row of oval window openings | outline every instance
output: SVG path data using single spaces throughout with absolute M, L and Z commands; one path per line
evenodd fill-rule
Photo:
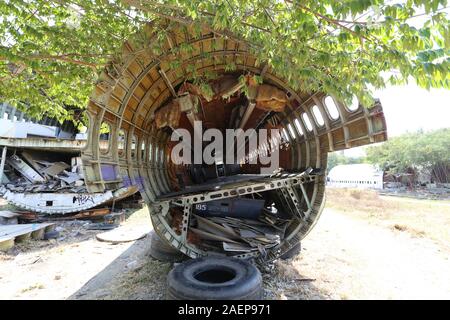
M 337 120 L 339 117 L 339 113 L 338 108 L 334 100 L 331 96 L 327 96 L 324 100 L 324 105 L 329 116 L 333 120 Z M 319 109 L 318 105 L 314 105 L 311 109 L 316 124 L 321 128 L 325 123 L 322 114 Z M 308 131 L 312 131 L 313 127 L 309 117 L 306 113 L 302 113 L 301 116 L 305 126 Z M 356 111 L 359 107 L 359 103 L 355 97 L 354 97 L 351 104 L 345 107 L 351 112 Z M 298 119 L 296 118 L 294 121 L 295 126 L 299 135 L 301 136 L 304 134 L 302 128 Z M 291 124 L 288 124 L 287 127 L 291 136 L 294 138 L 297 136 L 294 131 L 294 129 Z M 283 127 L 283 136 L 285 140 L 289 141 L 289 136 L 286 130 Z
M 351 184 L 375 184 L 378 182 L 374 181 L 358 181 L 340 180 L 329 180 L 330 183 L 334 183 Z
M 334 100 L 331 96 L 327 96 L 324 100 L 324 104 L 326 108 L 327 112 L 332 120 L 337 120 L 339 117 L 339 113 L 338 108 Z M 324 126 L 324 120 L 322 115 L 317 105 L 315 105 L 311 108 L 314 118 L 314 119 L 318 126 Z M 313 127 L 311 121 L 306 113 L 302 113 L 301 116 L 308 131 L 312 131 Z M 358 110 L 359 104 L 355 97 L 347 108 L 352 112 Z M 297 130 L 300 135 L 304 135 L 302 128 L 298 119 L 294 119 L 294 123 Z M 121 129 L 119 133 L 119 143 L 123 143 L 125 139 L 125 132 Z M 295 139 L 296 135 L 292 126 L 289 123 L 287 127 L 292 137 Z M 109 145 L 105 145 L 101 143 L 100 148 L 102 152 L 107 152 L 109 149 Z M 286 129 L 283 128 L 283 135 L 285 140 L 289 141 L 289 136 L 287 133 Z M 101 135 L 100 140 L 109 141 L 109 135 Z M 135 148 L 136 140 L 133 136 L 132 146 L 132 150 L 136 149 Z M 143 151 L 145 147 L 143 143 L 141 148 Z M 109 123 L 108 125 L 105 121 L 103 124 L 109 127 Z M 119 149 L 122 149 L 119 145 Z

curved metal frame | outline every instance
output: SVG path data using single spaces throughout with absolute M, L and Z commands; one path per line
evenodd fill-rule
M 174 26 L 171 31 L 164 52 L 157 57 L 152 57 L 149 50 L 134 48 L 128 43 L 124 45 L 122 58 L 119 62 L 111 63 L 101 75 L 91 96 L 87 111 L 90 122 L 88 137 L 89 141 L 82 154 L 86 184 L 90 192 L 102 192 L 106 190 L 114 190 L 131 183 L 138 186 L 145 200 L 150 206 L 152 219 L 157 233 L 185 253 L 193 257 L 207 253 L 193 250 L 184 244 L 180 246 L 164 219 L 164 208 L 156 199 L 171 190 L 167 167 L 168 155 L 161 157 L 157 150 L 167 151 L 165 147 L 169 137 L 167 133 L 157 129 L 153 122 L 154 112 L 173 97 L 173 88 L 185 81 L 189 76 L 185 65 L 195 63 L 198 75 L 212 70 L 224 74 L 228 63 L 234 62 L 237 71 L 259 73 L 264 69 L 264 80 L 286 91 L 290 98 L 289 109 L 279 115 L 280 123 L 283 127 L 292 126 L 296 137 L 290 137 L 289 148 L 291 165 L 289 169 L 295 172 L 300 172 L 309 167 L 326 170 L 327 152 L 386 140 L 386 127 L 380 103 L 369 110 L 361 107 L 352 112 L 341 103 L 335 101 L 339 112 L 339 119 L 331 119 L 324 105 L 325 94 L 318 92 L 311 94 L 294 90 L 272 70 L 265 65 L 258 64 L 256 59 L 242 42 L 222 38 L 207 30 L 198 35 L 194 33 L 184 32 L 183 28 Z M 320 214 L 323 205 L 325 182 L 323 176 L 315 181 L 313 187 L 304 190 L 311 201 L 312 209 L 305 223 L 298 223 L 292 236 L 280 246 L 281 252 L 285 252 L 308 233 Z M 99 127 L 104 120 L 111 125 L 111 146 L 107 154 L 99 153 Z M 180 45 L 190 44 L 195 48 L 190 53 L 183 52 L 183 65 L 177 70 L 170 69 L 170 62 Z M 117 147 L 119 129 L 125 130 L 125 157 L 119 157 Z M 318 127 L 311 109 L 313 105 L 317 105 L 323 117 L 324 125 Z M 103 177 L 102 171 L 111 166 L 116 174 L 115 179 L 107 181 Z M 313 129 L 309 131 L 300 114 L 307 113 Z M 131 140 L 136 135 L 136 143 L 135 158 L 131 157 Z M 297 118 L 304 134 L 299 133 L 294 122 Z M 147 41 L 151 43 L 158 30 L 153 30 Z M 142 142 L 146 146 L 143 157 L 140 148 Z

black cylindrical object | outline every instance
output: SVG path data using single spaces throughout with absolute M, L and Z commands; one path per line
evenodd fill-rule
M 232 198 L 230 199 L 216 200 L 202 203 L 194 204 L 194 212 L 200 216 L 211 217 L 230 217 L 252 219 L 257 219 L 259 216 L 264 206 L 264 200 L 260 200 L 243 198 Z

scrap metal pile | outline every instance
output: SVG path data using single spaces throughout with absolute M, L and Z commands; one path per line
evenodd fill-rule
M 27 152 L 22 152 L 21 156 L 14 154 L 7 158 L 6 163 L 11 169 L 4 172 L 9 181 L 5 185 L 5 189 L 15 192 L 54 192 L 59 193 L 70 192 L 74 192 L 78 193 L 87 191 L 85 185 L 81 165 L 81 157 L 72 157 L 71 165 L 63 161 L 53 162 L 35 159 Z
M 47 214 L 63 214 L 79 212 L 110 203 L 115 202 L 135 194 L 139 189 L 135 186 L 125 186 L 116 189 L 93 193 L 86 189 L 81 158 L 75 153 L 68 153 L 64 151 L 50 153 L 37 150 L 14 149 L 11 155 L 6 156 L 2 179 L 3 184 L 0 188 L 0 195 L 9 202 L 15 206 L 28 211 Z
M 197 228 L 192 227 L 189 229 L 205 241 L 201 242 L 201 246 L 205 248 L 215 249 L 218 241 L 223 250 L 229 252 L 248 252 L 257 251 L 264 253 L 266 249 L 272 248 L 277 245 L 279 245 L 281 240 L 283 239 L 288 220 L 276 218 L 279 225 L 265 223 L 263 217 L 269 214 L 272 219 L 273 215 L 264 209 L 260 218 L 255 220 L 253 219 L 242 219 L 230 217 L 218 217 L 206 218 L 196 215 L 193 216 L 197 223 Z
M 256 196 L 261 199 L 249 198 L 234 198 L 207 202 L 195 205 L 193 217 L 189 230 L 193 232 L 198 238 L 203 240 L 198 245 L 206 250 L 233 252 L 251 252 L 258 251 L 263 254 L 269 249 L 279 245 L 285 234 L 286 228 L 291 218 L 289 214 L 284 214 L 278 211 L 273 203 L 265 205 L 268 201 L 262 198 L 263 194 Z
M 308 220 L 313 212 L 313 206 L 310 198 L 307 194 L 307 190 L 322 176 L 322 172 L 310 168 L 300 173 L 279 172 L 273 175 L 250 175 L 242 174 L 235 176 L 224 177 L 216 181 L 211 185 L 206 184 L 201 187 L 189 188 L 181 192 L 175 192 L 161 198 L 160 206 L 155 204 L 152 208 L 155 212 L 153 223 L 156 230 L 164 230 L 164 236 L 174 246 L 180 248 L 186 254 L 190 256 L 199 256 L 209 253 L 232 255 L 244 258 L 256 257 L 272 260 L 279 254 L 282 245 L 298 242 L 298 231 L 297 222 L 301 224 Z

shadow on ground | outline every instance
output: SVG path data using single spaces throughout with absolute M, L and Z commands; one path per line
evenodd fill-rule
M 68 299 L 133 299 L 164 299 L 165 293 L 165 284 L 166 276 L 171 268 L 171 264 L 158 261 L 149 256 L 150 237 L 146 236 L 144 239 L 138 240 L 105 268 L 93 277 L 82 287 L 78 291 L 71 295 Z
M 155 260 L 149 254 L 150 240 L 148 235 L 146 238 L 137 241 L 104 269 L 88 281 L 85 285 L 72 295 L 68 299 L 105 299 L 144 300 L 165 299 L 166 293 L 166 278 L 173 265 Z M 292 261 L 279 261 L 274 263 L 269 267 L 270 271 L 263 270 L 264 292 L 265 299 L 327 299 L 326 295 L 314 285 L 315 279 L 309 279 L 302 275 L 291 265 Z

